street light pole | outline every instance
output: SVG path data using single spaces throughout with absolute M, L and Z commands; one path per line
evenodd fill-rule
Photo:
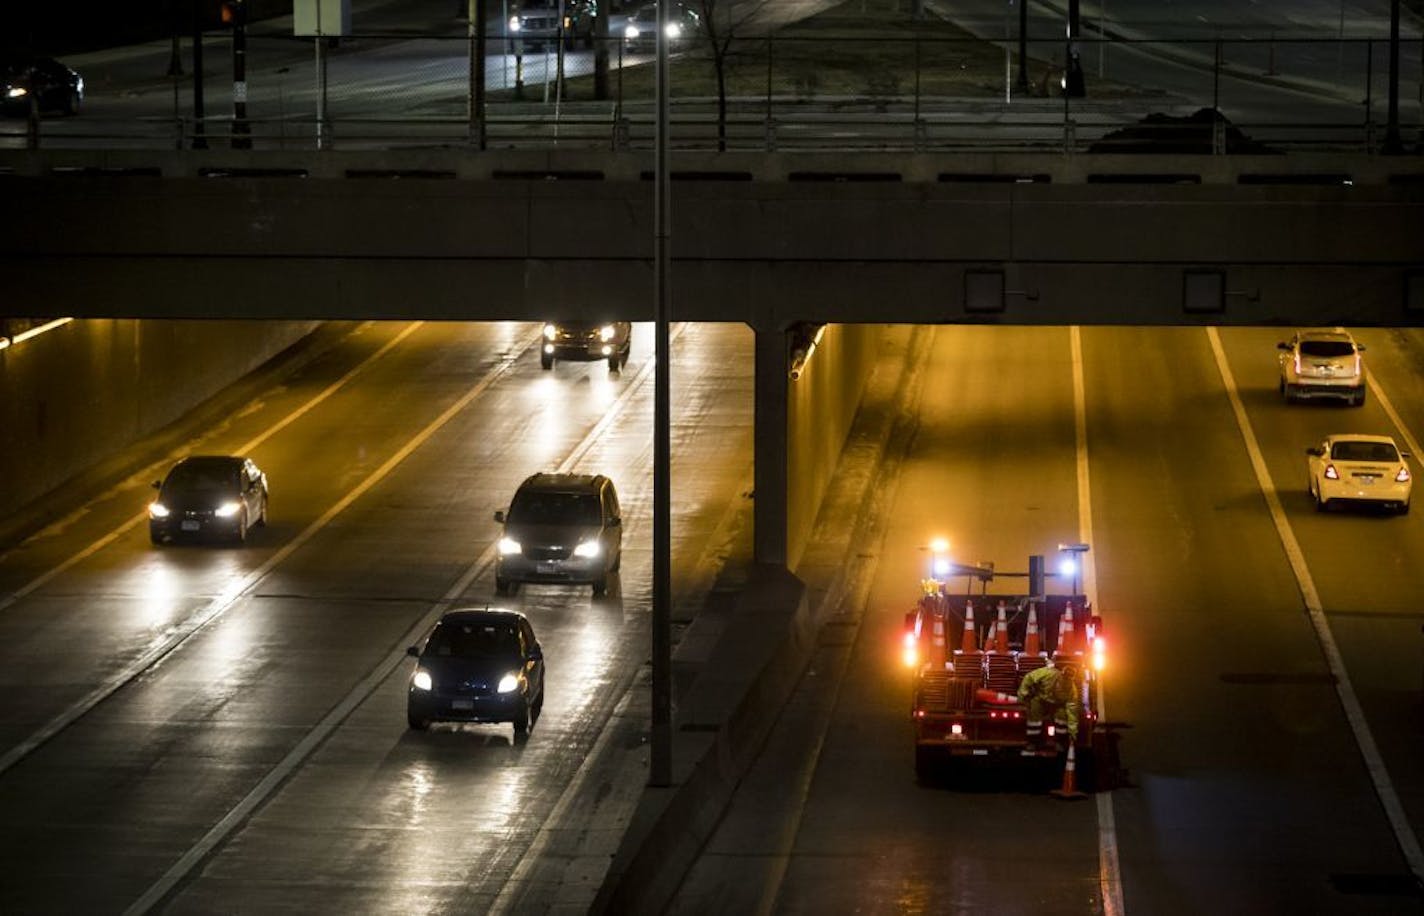
M 1400 0 L 1391 0 L 1390 9 L 1390 21 L 1387 122 L 1382 151 L 1387 154 L 1398 154 L 1403 152 L 1403 145 L 1400 132 L 1399 115 L 1400 38 Z
M 670 502 L 670 389 L 668 297 L 669 293 L 670 181 L 667 164 L 669 141 L 669 102 L 667 34 L 670 0 L 657 0 L 655 177 L 654 214 L 655 356 L 653 550 L 652 666 L 650 786 L 663 787 L 671 785 Z
M 1027 62 L 1027 0 L 1014 0 L 1018 5 L 1018 91 L 1026 94 L 1029 89 L 1029 82 Z
M 193 114 L 194 122 L 192 146 L 195 149 L 206 149 L 203 71 L 203 32 L 202 5 L 200 0 L 193 0 Z
M 250 149 L 252 145 L 250 134 L 250 126 L 247 120 L 247 86 L 245 78 L 246 46 L 246 0 L 230 0 L 230 7 L 233 20 L 233 120 L 231 145 L 233 149 Z

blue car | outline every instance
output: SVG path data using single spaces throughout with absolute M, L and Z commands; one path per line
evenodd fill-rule
M 462 610 L 444 613 L 422 646 L 410 646 L 406 653 L 417 660 L 411 675 L 408 696 L 408 727 L 424 731 L 434 722 L 512 723 L 516 740 L 526 737 L 543 706 L 545 666 L 542 649 L 527 618 L 519 612 L 498 609 Z

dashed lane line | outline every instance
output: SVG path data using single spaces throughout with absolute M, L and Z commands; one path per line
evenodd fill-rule
M 382 479 L 422 443 L 510 369 L 517 356 L 504 361 L 395 454 L 302 531 L 259 566 L 228 586 L 206 605 L 188 617 L 177 627 L 156 641 L 135 659 L 108 677 L 94 689 L 0 756 L 0 776 L 5 773 L 130 682 L 184 644 L 207 625 L 220 617 L 290 555 L 309 541 L 335 517 Z M 520 348 L 520 354 L 538 340 L 532 335 Z M 259 441 L 290 420 L 290 416 L 255 441 Z M 324 398 L 334 389 L 334 385 L 318 397 Z M 93 550 L 106 539 L 101 540 L 85 550 Z M 312 402 L 301 409 L 310 409 Z
M 1079 513 L 1079 540 L 1091 547 L 1093 540 L 1091 490 L 1086 411 L 1086 390 L 1080 326 L 1070 327 L 1070 337 L 1074 399 L 1077 490 Z M 1123 916 L 1125 910 L 1123 902 L 1119 850 L 1111 792 L 1095 792 L 1098 823 L 1099 870 L 1099 888 L 1104 916 Z M 1081 555 L 1084 594 L 1091 605 L 1097 606 L 1096 569 L 1092 549 Z M 1099 685 L 1099 712 L 1101 720 L 1107 720 L 1105 690 Z
M 331 710 L 255 787 L 156 881 L 138 900 L 125 910 L 125 916 L 141 916 L 162 903 L 184 879 L 260 807 L 307 759 L 393 672 L 407 657 L 406 647 L 415 643 L 449 609 L 492 564 L 496 545 L 491 543 L 426 614 L 406 632 L 394 649 Z M 520 346 L 515 353 L 436 419 L 356 489 L 364 492 L 446 424 L 516 363 L 521 355 L 540 338 L 534 336 Z M 620 416 L 655 367 L 655 360 L 650 359 L 600 420 L 573 449 L 557 470 L 568 473 L 585 456 L 615 417 Z M 563 811 L 571 788 L 585 784 L 589 758 L 585 758 L 555 810 Z M 670 344 L 685 330 L 686 324 L 676 326 L 670 336 Z M 335 506 L 329 515 L 333 516 L 340 510 Z M 352 490 L 351 500 L 360 494 Z
M 1424 881 L 1424 853 L 1408 820 L 1371 732 L 1325 613 L 1314 582 L 1273 483 L 1229 366 L 1216 327 L 1206 327 L 1206 332 L 1257 479 L 1301 593 L 1311 623 L 1331 673 L 1335 677 L 1338 696 L 1371 780 L 1409 869 L 1417 880 Z M 1370 379 L 1375 395 L 1383 405 L 1388 403 L 1377 383 Z M 1404 428 L 1390 406 L 1387 410 L 1403 432 Z

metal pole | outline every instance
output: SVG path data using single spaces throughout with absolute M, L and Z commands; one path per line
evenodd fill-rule
M 652 694 L 651 752 L 649 786 L 659 787 L 671 785 L 670 507 L 670 417 L 668 289 L 670 226 L 668 155 L 669 105 L 667 28 L 671 0 L 658 0 L 658 33 L 656 39 L 656 109 L 654 229 L 655 237 L 655 377 L 653 543 Z
M 1027 64 L 1027 0 L 1016 0 L 1019 6 L 1018 47 L 1019 62 L 1018 67 L 1018 91 L 1027 94 L 1029 90 L 1029 80 Z
M 487 38 L 484 26 L 486 13 L 484 0 L 468 0 L 468 15 L 470 84 L 469 109 L 470 139 L 477 150 L 486 150 L 486 127 L 485 123 Z
M 203 50 L 202 7 L 200 0 L 194 0 L 193 5 L 193 104 L 194 132 L 192 144 L 193 149 L 206 149 L 203 79 Z
M 1398 154 L 1404 152 L 1400 133 L 1399 114 L 1400 42 L 1400 0 L 1391 0 L 1390 11 L 1390 21 L 1387 120 L 1386 131 L 1382 149 L 1384 154 Z
M 247 86 L 245 78 L 246 40 L 245 30 L 246 20 L 245 0 L 232 0 L 233 17 L 233 118 L 231 148 L 236 149 L 250 149 L 252 145 L 250 134 L 250 126 L 247 120 Z
M 319 0 L 316 4 L 316 33 L 314 37 L 315 75 L 317 85 L 316 112 L 316 148 L 321 151 L 325 145 L 326 100 L 324 54 L 324 30 L 322 20 L 322 4 Z

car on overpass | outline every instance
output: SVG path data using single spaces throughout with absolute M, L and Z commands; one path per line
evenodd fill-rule
M 644 4 L 626 22 L 623 33 L 625 50 L 632 53 L 652 53 L 656 52 L 657 4 Z M 695 10 L 683 3 L 673 3 L 669 12 L 667 34 L 669 50 L 680 50 L 700 34 L 702 25 L 700 16 Z
M 542 473 L 529 476 L 519 487 L 508 510 L 495 512 L 494 519 L 504 526 L 497 547 L 495 574 L 496 593 L 507 594 L 513 584 L 524 582 L 589 584 L 596 596 L 607 592 L 609 577 L 621 568 L 621 510 L 613 481 L 602 474 Z
M 406 653 L 417 660 L 408 687 L 407 719 L 410 729 L 425 730 L 434 722 L 511 723 L 516 739 L 527 735 L 542 710 L 545 690 L 545 665 L 542 648 L 527 617 L 516 611 L 488 608 L 452 610 L 442 616 L 421 646 L 410 646 Z
M 1366 348 L 1354 340 L 1353 336 L 1343 328 L 1298 331 L 1290 340 L 1278 343 L 1279 355 L 1279 391 L 1287 403 L 1312 399 L 1341 399 L 1356 407 L 1363 405 L 1366 397 L 1366 382 L 1362 354 Z
M 540 50 L 561 40 L 565 48 L 592 45 L 597 4 L 589 0 L 531 0 L 521 4 L 519 8 L 508 20 L 509 38 L 514 41 L 515 53 Z
M 631 322 L 561 321 L 545 323 L 543 330 L 543 342 L 541 348 L 541 367 L 550 370 L 558 359 L 583 361 L 607 359 L 610 371 L 617 371 L 626 365 L 631 349 Z
M 1325 511 L 1335 504 L 1366 505 L 1393 510 L 1403 515 L 1409 511 L 1412 488 L 1412 475 L 1408 466 L 1409 453 L 1400 451 L 1392 438 L 1384 435 L 1338 434 L 1326 437 L 1319 445 L 1307 449 L 1309 490 L 1318 511 Z
M 186 538 L 214 536 L 239 543 L 246 541 L 250 527 L 267 525 L 269 495 L 267 476 L 251 459 L 237 456 L 202 455 L 188 457 L 175 464 L 162 481 L 154 481 L 152 486 L 160 492 L 148 508 L 150 539 L 154 544 Z
M 71 115 L 79 112 L 84 96 L 84 81 L 78 72 L 52 58 L 46 57 L 9 54 L 0 57 L 0 104 L 6 114 L 24 116 L 33 111 L 37 113 L 55 111 Z

